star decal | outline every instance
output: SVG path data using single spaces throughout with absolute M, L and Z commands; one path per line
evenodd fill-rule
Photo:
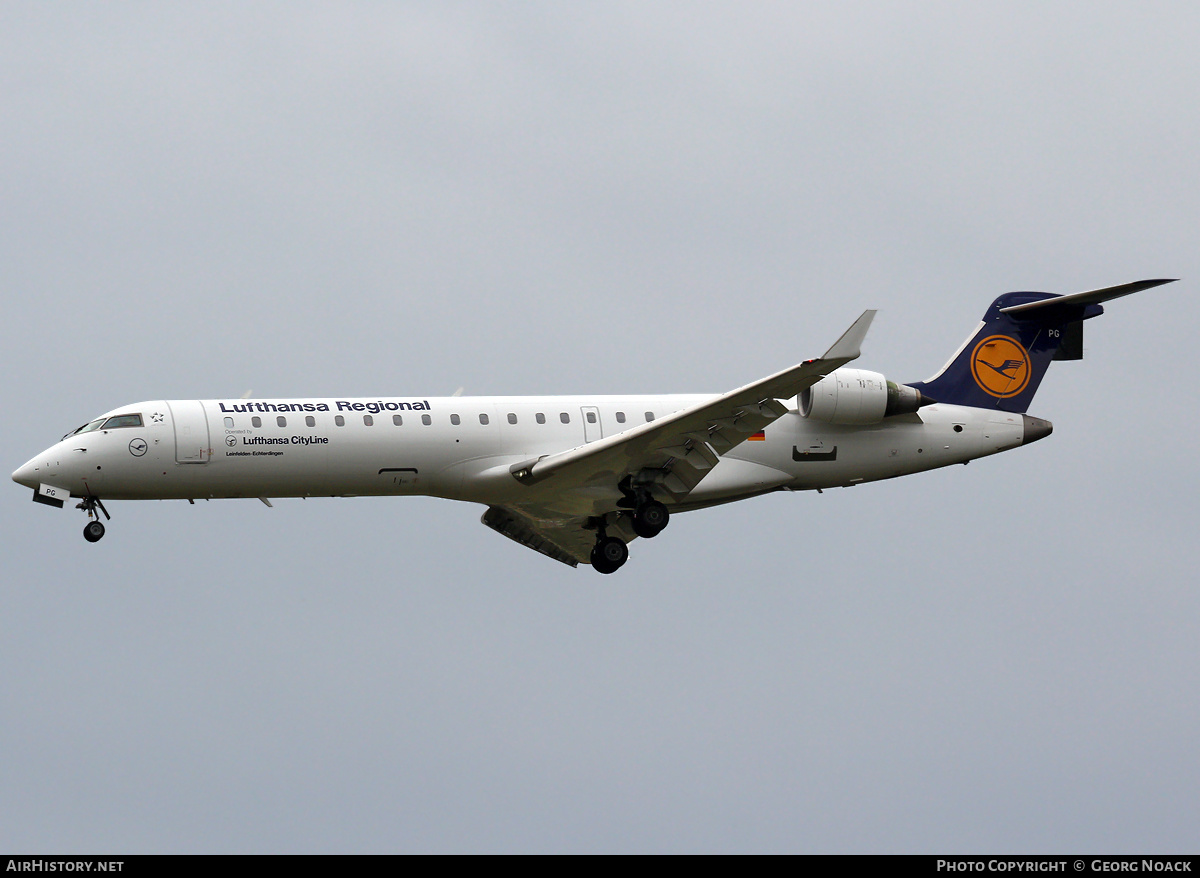
M 162 423 L 164 418 L 164 413 L 156 412 L 151 415 L 152 422 L 157 423 Z

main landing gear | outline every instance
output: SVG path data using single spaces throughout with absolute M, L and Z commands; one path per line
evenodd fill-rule
M 669 523 L 669 513 L 666 506 L 653 498 L 648 487 L 644 484 L 635 484 L 633 475 L 627 475 L 618 486 L 624 496 L 616 505 L 632 517 L 632 527 L 637 536 L 648 539 L 658 535 Z
M 598 539 L 591 553 L 591 562 L 594 569 L 603 574 L 611 574 L 624 565 L 628 558 L 628 549 L 624 541 L 617 537 L 610 537 L 602 535 Z
M 106 519 L 111 520 L 111 517 L 98 497 L 88 496 L 75 507 L 86 511 L 90 520 L 83 530 L 84 539 L 92 543 L 99 541 L 105 534 L 105 526 L 99 519 L 99 515 L 96 510 L 101 511 Z
M 619 515 L 629 516 L 630 527 L 637 536 L 648 539 L 658 535 L 669 523 L 669 511 L 665 505 L 651 498 L 648 492 L 642 491 L 638 496 L 630 489 L 625 500 L 620 501 L 617 505 L 632 509 Z M 595 570 L 603 574 L 611 574 L 625 564 L 628 559 L 628 549 L 625 541 L 616 536 L 609 536 L 606 532 L 604 519 L 597 519 L 592 525 L 597 531 L 597 539 L 590 556 L 591 563 Z
M 652 538 L 658 535 L 667 525 L 669 521 L 669 513 L 667 507 L 660 502 L 653 500 L 648 500 L 635 508 L 632 519 L 632 528 L 638 536 L 644 538 Z

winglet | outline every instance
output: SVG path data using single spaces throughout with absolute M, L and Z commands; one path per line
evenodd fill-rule
M 873 309 L 868 309 L 849 327 L 832 347 L 822 356 L 821 360 L 829 360 L 836 359 L 848 362 L 859 357 L 861 353 L 861 345 L 877 312 Z

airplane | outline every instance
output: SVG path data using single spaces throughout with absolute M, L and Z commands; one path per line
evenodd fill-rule
M 257 498 L 270 507 L 272 498 L 426 495 L 483 504 L 482 524 L 572 568 L 584 562 L 606 575 L 626 564 L 631 540 L 659 536 L 674 514 L 755 497 L 772 491 L 822 491 L 964 463 L 1036 441 L 1052 433 L 1052 423 L 1025 413 L 1051 361 L 1083 358 L 1083 322 L 1103 313 L 1102 303 L 1173 281 L 1157 278 L 1069 295 L 1034 292 L 1009 292 L 993 300 L 979 325 L 939 372 L 927 381 L 898 384 L 873 371 L 844 368 L 856 358 L 876 312 L 867 309 L 823 355 L 723 394 L 525 397 L 413 397 L 186 400 L 153 400 L 115 408 L 74 430 L 13 473 L 13 481 L 32 489 L 34 502 L 60 507 L 73 498 L 88 517 L 84 538 L 95 543 L 105 534 L 106 500 Z

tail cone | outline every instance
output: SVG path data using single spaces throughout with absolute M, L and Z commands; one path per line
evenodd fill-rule
M 1047 420 L 1042 419 L 1023 414 L 1022 416 L 1024 429 L 1023 438 L 1023 444 L 1029 444 L 1039 440 L 1051 434 L 1053 430 L 1053 424 Z

